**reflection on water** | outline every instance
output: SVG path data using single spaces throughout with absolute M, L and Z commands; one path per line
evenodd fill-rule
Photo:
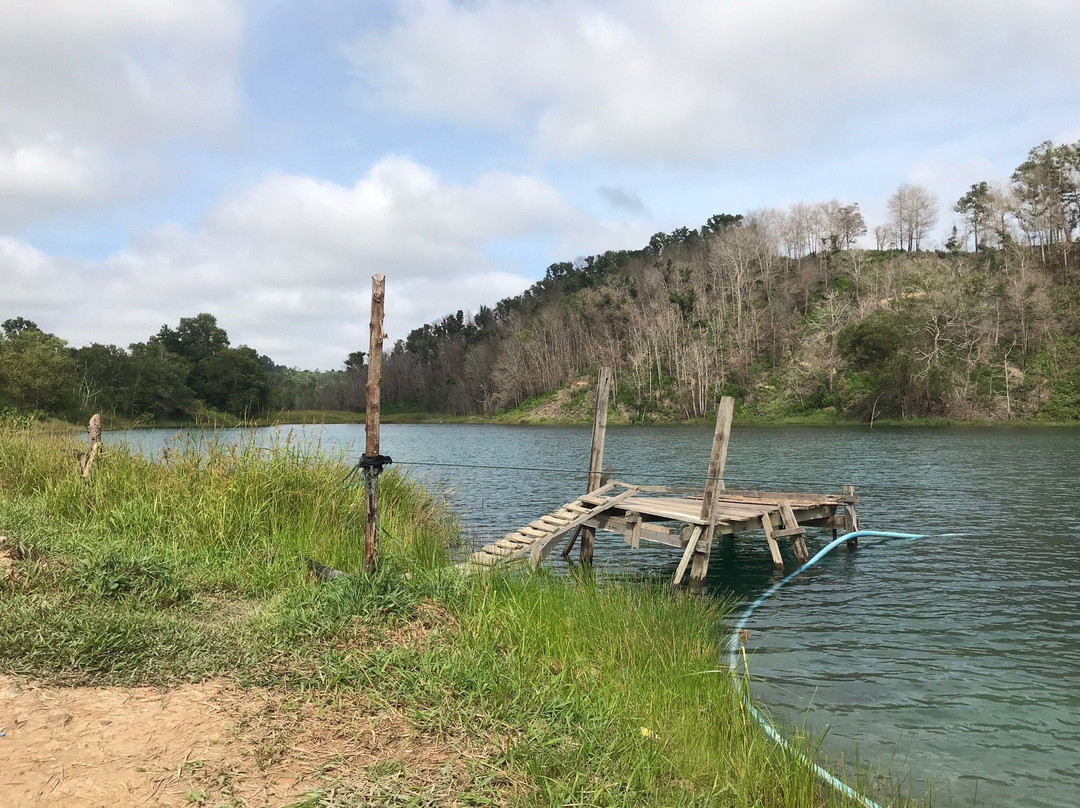
M 838 492 L 845 483 L 855 484 L 863 526 L 932 534 L 918 543 L 865 543 L 853 554 L 841 548 L 754 613 L 749 646 L 755 693 L 777 717 L 827 732 L 824 750 L 904 775 L 913 788 L 931 781 L 938 804 L 982 805 L 1080 806 L 1080 519 L 1075 483 L 1080 476 L 1080 430 L 1030 429 L 734 428 L 726 474 L 729 486 Z M 383 425 L 381 449 L 417 478 L 446 493 L 473 545 L 500 536 L 582 493 L 590 443 L 588 428 L 457 425 Z M 615 478 L 631 482 L 702 486 L 711 444 L 711 428 L 610 428 L 604 461 L 615 466 Z M 722 542 L 716 548 L 708 582 L 712 590 L 750 601 L 776 580 L 761 534 L 749 534 L 739 543 Z M 599 533 L 595 555 L 638 575 L 670 575 L 679 561 L 676 550 L 655 547 L 632 551 L 618 535 Z M 302 434 L 328 451 L 362 452 L 363 426 L 308 427 Z M 146 449 L 161 445 L 175 430 L 124 433 L 122 437 Z M 812 553 L 832 535 L 811 530 L 806 540 Z M 273 440 L 272 430 L 259 430 L 257 440 Z

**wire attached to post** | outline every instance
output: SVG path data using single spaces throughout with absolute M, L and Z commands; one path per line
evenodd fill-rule
M 370 455 L 364 453 L 342 480 L 342 488 L 346 489 L 357 486 L 359 476 L 363 477 L 365 490 L 370 491 L 374 481 L 386 466 L 393 464 L 392 457 L 380 454 Z

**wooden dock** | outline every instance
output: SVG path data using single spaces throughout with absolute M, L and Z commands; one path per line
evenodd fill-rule
M 713 543 L 718 536 L 741 537 L 761 529 L 776 568 L 784 569 L 778 541 L 789 540 L 800 563 L 810 558 L 804 539 L 807 526 L 850 532 L 858 528 L 854 488 L 846 485 L 839 494 L 828 494 L 726 489 L 723 480 L 734 400 L 721 398 L 705 487 L 701 489 L 643 485 L 616 481 L 602 482 L 601 471 L 611 373 L 605 367 L 599 375 L 587 492 L 572 502 L 568 502 L 469 556 L 466 565 L 474 568 L 527 562 L 535 568 L 562 542 L 564 558 L 579 543 L 582 563 L 592 562 L 595 531 L 599 529 L 622 533 L 627 544 L 637 549 L 643 541 L 669 546 L 682 552 L 672 583 L 680 585 L 689 568 L 691 584 L 701 584 L 707 572 Z

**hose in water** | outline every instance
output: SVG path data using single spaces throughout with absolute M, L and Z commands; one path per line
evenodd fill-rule
M 736 674 L 738 653 L 742 645 L 742 639 L 746 624 L 753 612 L 770 597 L 801 573 L 813 566 L 839 545 L 853 539 L 870 537 L 912 540 L 923 538 L 924 535 L 885 531 L 860 530 L 845 534 L 832 541 L 796 570 L 768 589 L 744 611 L 735 625 L 730 639 L 729 666 L 732 674 Z M 840 793 L 857 801 L 867 808 L 883 808 L 879 804 L 859 793 L 807 757 L 786 741 L 776 728 L 751 704 L 748 688 L 742 691 L 747 708 L 767 736 L 788 752 L 794 755 L 813 768 L 819 777 Z

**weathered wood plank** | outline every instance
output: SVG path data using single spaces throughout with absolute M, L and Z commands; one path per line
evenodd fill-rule
M 775 566 L 782 571 L 784 566 L 782 557 L 780 553 L 779 547 L 773 535 L 773 526 L 771 517 L 767 515 L 761 517 L 761 525 L 764 530 L 769 549 Z
M 693 529 L 690 538 L 687 542 L 681 559 L 672 580 L 672 586 L 678 586 L 681 582 L 692 557 L 695 553 L 698 541 L 703 529 L 701 525 L 696 525 Z
M 701 521 L 709 523 L 714 509 L 717 492 L 724 489 L 723 477 L 730 436 L 734 402 L 731 396 L 723 396 L 720 401 L 717 412 L 717 417 L 711 454 L 700 514 Z

